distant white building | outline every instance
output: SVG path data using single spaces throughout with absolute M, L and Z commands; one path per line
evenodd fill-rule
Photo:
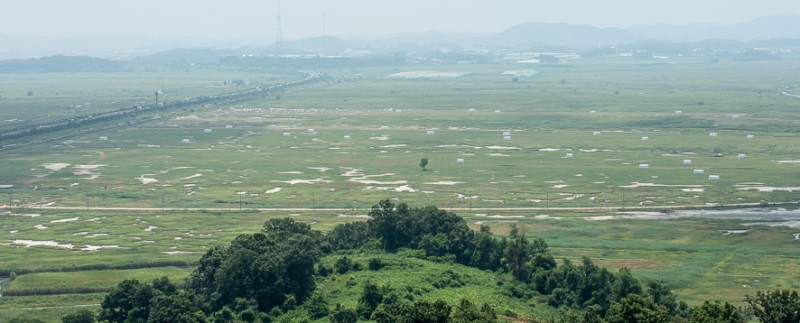
M 683 165 L 692 165 L 692 160 L 691 160 L 685 159 L 687 160 L 683 160 Z
M 746 158 L 746 154 L 738 154 L 738 159 L 744 159 Z
M 680 110 L 675 110 L 674 113 L 677 114 L 682 114 L 682 111 Z
M 709 133 L 708 136 L 711 137 L 718 137 L 718 133 L 712 132 L 713 133 Z
M 233 125 L 226 125 L 225 128 L 228 129 L 232 129 L 233 127 Z
M 505 136 L 511 136 L 511 132 L 509 131 L 504 131 L 502 135 Z
M 290 137 L 292 134 L 289 132 L 284 132 L 283 135 L 285 137 Z
M 106 136 L 100 136 L 99 139 L 101 141 L 107 141 L 108 139 L 108 137 Z
M 465 160 L 463 159 L 458 159 L 456 160 L 457 164 L 464 164 L 465 162 Z
M 428 135 L 434 135 L 435 133 L 435 131 L 433 130 L 429 130 L 425 133 Z
M 351 138 L 350 135 L 345 135 L 342 137 L 346 140 L 349 140 Z
M 649 139 L 650 138 L 646 136 L 642 136 L 644 137 L 641 137 L 641 141 L 648 141 Z
M 566 153 L 565 158 L 572 158 L 574 157 L 573 153 Z
M 596 136 L 601 135 L 601 132 L 599 131 L 594 131 L 593 134 L 593 136 Z
M 754 135 L 750 134 L 745 137 L 748 139 L 754 139 L 755 137 Z
M 702 174 L 704 174 L 704 169 L 694 169 L 693 172 L 693 174 L 697 175 Z
M 713 181 L 717 181 L 721 178 L 720 177 L 719 175 L 709 175 L 708 178 L 708 180 Z
M 508 141 L 512 140 L 511 139 L 511 136 L 505 136 L 504 135 L 503 140 Z
M 639 164 L 639 169 L 649 169 L 650 167 L 650 165 L 648 164 Z
M 190 139 L 182 139 L 182 143 L 190 143 Z
M 211 133 L 212 131 L 212 129 L 204 129 L 204 133 Z

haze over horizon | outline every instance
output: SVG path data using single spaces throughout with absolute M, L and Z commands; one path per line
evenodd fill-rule
M 463 1 L 447 0 L 431 1 L 411 0 L 399 2 L 360 0 L 323 1 L 319 0 L 281 1 L 283 39 L 299 39 L 319 36 L 323 34 L 354 37 L 374 37 L 394 34 L 436 31 L 459 33 L 487 33 L 498 32 L 517 24 L 534 21 L 539 22 L 585 24 L 600 27 L 627 27 L 658 24 L 684 25 L 701 23 L 720 24 L 736 23 L 773 15 L 800 15 L 800 2 L 787 0 L 744 0 L 733 3 L 727 0 L 650 2 L 634 0 L 611 0 L 600 3 L 595 1 L 573 0 L 544 2 L 520 0 L 508 0 L 472 2 L 465 6 Z M 6 4 L 0 14 L 0 34 L 51 36 L 57 37 L 111 35 L 174 36 L 199 36 L 219 38 L 251 37 L 257 35 L 276 35 L 278 1 L 235 0 L 231 1 L 202 0 L 173 0 L 166 2 L 155 0 L 125 0 L 112 2 L 104 0 L 80 0 L 65 2 L 49 0 L 32 0 Z

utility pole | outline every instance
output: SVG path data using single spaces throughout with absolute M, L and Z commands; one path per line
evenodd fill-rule
M 549 211 L 549 192 L 546 192 L 546 201 L 545 199 L 546 205 L 546 210 Z

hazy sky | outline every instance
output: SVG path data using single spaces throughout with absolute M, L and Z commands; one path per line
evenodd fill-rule
M 729 23 L 744 21 L 763 16 L 785 14 L 800 15 L 800 1 L 796 0 L 488 0 L 481 1 L 466 0 L 283 0 L 281 4 L 284 39 L 295 39 L 317 36 L 323 34 L 323 15 L 327 34 L 342 36 L 371 36 L 409 32 L 438 31 L 480 33 L 498 32 L 515 24 L 532 21 L 579 23 L 605 27 L 622 27 L 661 23 L 683 24 L 704 22 Z M 11 0 L 4 2 L 0 11 L 0 34 L 10 34 L 59 36 L 132 34 L 141 35 L 203 35 L 217 37 L 232 37 L 276 34 L 277 0 Z

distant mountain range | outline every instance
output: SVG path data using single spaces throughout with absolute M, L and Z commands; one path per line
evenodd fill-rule
M 800 16 L 771 16 L 734 24 L 651 25 L 626 28 L 600 28 L 588 25 L 534 22 L 518 24 L 500 32 L 480 35 L 436 32 L 397 35 L 376 39 L 355 39 L 345 40 L 332 36 L 285 41 L 280 44 L 270 44 L 273 37 L 257 36 L 222 39 L 203 37 L 109 36 L 80 36 L 60 38 L 33 36 L 0 35 L 0 59 L 38 57 L 61 54 L 66 55 L 88 55 L 116 59 L 130 59 L 179 48 L 208 48 L 206 61 L 213 60 L 216 51 L 220 49 L 236 52 L 243 48 L 270 50 L 292 50 L 309 53 L 333 54 L 368 49 L 372 52 L 414 52 L 474 50 L 533 50 L 537 51 L 580 50 L 603 47 L 617 46 L 646 41 L 667 42 L 697 42 L 707 40 L 727 40 L 743 42 L 762 41 L 776 39 L 800 39 Z M 180 53 L 172 52 L 165 55 Z
M 698 41 L 712 39 L 723 39 L 745 41 L 776 39 L 800 39 L 800 16 L 776 16 L 764 17 L 749 21 L 740 23 L 722 25 L 704 24 L 680 25 L 656 25 L 632 27 L 626 29 L 627 31 L 652 39 L 663 41 Z
M 33 59 L 0 61 L 0 73 L 31 73 L 54 72 L 118 72 L 123 70 L 123 64 L 117 61 L 113 61 L 104 59 L 85 56 L 69 56 L 57 55 Z

